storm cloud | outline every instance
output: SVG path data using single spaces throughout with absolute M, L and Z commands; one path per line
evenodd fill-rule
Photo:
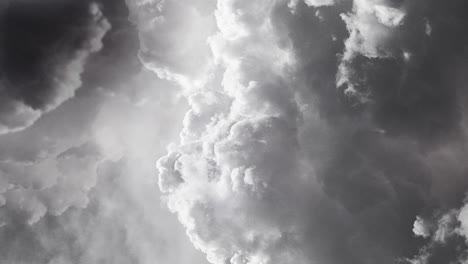
M 461 0 L 271 0 L 129 0 L 123 1 L 19 0 L 0 3 L 0 101 L 0 262 L 60 264 L 77 263 L 139 263 L 287 264 L 292 263 L 407 264 L 467 263 L 468 259 L 468 206 L 467 125 L 466 56 L 468 20 L 465 14 L 468 4 Z
M 1 64 L 2 72 L 2 90 L 1 133 L 6 133 L 23 129 L 31 125 L 45 112 L 49 112 L 73 96 L 75 92 L 81 85 L 81 80 L 80 76 L 84 69 L 84 65 L 90 54 L 100 50 L 102 46 L 101 40 L 110 27 L 96 3 L 83 4 L 59 3 L 52 1 L 35 2 L 27 1 L 7 2 L 1 6 L 2 36 Z
M 169 154 L 158 162 L 160 189 L 167 194 L 169 208 L 178 214 L 195 246 L 206 252 L 211 263 L 389 263 L 424 261 L 418 258 L 424 251 L 425 263 L 464 261 L 463 238 L 439 246 L 454 248 L 440 251 L 432 242 L 425 246 L 424 238 L 429 239 L 430 228 L 423 223 L 434 221 L 462 205 L 466 189 L 466 170 L 462 161 L 465 154 L 463 64 L 462 54 L 467 43 L 462 36 L 466 28 L 462 2 L 453 0 L 449 3 L 389 1 L 278 1 L 239 1 L 219 1 L 213 14 L 219 31 L 205 41 L 212 51 L 211 73 L 193 77 L 188 97 L 192 109 L 186 114 L 180 145 L 171 147 Z M 463 212 L 455 215 L 446 229 L 460 230 L 463 226 Z M 169 69 L 173 77 L 180 74 L 175 68 L 152 67 L 156 72 Z M 446 237 L 464 236 L 462 231 L 451 231 Z M 160 15 L 164 16 L 165 5 L 160 3 Z

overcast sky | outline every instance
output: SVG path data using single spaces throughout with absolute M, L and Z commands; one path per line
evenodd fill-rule
M 468 0 L 34 0 L 1 0 L 0 5 L 0 264 L 404 264 L 468 264 L 468 59 Z

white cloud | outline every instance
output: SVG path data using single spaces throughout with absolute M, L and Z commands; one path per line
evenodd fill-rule
M 318 7 L 323 6 L 329 6 L 335 4 L 335 1 L 333 0 L 305 0 L 305 3 L 310 6 Z
M 295 208 L 293 189 L 310 180 L 303 176 L 302 168 L 298 161 L 299 153 L 297 123 L 300 117 L 293 87 L 289 83 L 288 70 L 294 66 L 294 58 L 289 45 L 278 46 L 279 38 L 271 24 L 270 15 L 276 4 L 268 2 L 231 0 L 218 2 L 216 17 L 219 33 L 209 38 L 215 62 L 225 69 L 220 82 L 213 81 L 188 96 L 191 109 L 186 115 L 180 144 L 172 147 L 168 155 L 160 159 L 158 163 L 160 188 L 167 196 L 169 208 L 178 215 L 195 247 L 206 253 L 209 261 L 216 264 L 221 263 L 308 263 L 307 253 L 301 244 L 303 238 L 299 230 L 304 227 L 297 224 L 297 214 L 301 214 L 302 208 Z
M 394 47 L 392 44 L 398 36 L 399 28 L 402 24 L 406 14 L 403 10 L 389 6 L 389 2 L 381 0 L 355 0 L 353 3 L 353 11 L 349 14 L 342 14 L 342 17 L 345 22 L 349 32 L 349 37 L 345 42 L 345 49 L 342 56 L 342 59 L 337 76 L 337 86 L 347 85 L 346 93 L 356 96 L 360 101 L 364 102 L 368 100 L 367 94 L 359 94 L 350 80 L 352 73 L 352 67 L 348 65 L 354 60 L 356 56 L 361 55 L 370 58 L 383 58 L 395 56 L 400 56 L 398 47 Z
M 430 236 L 430 231 L 423 219 L 421 217 L 417 216 L 416 220 L 415 220 L 413 228 L 413 232 L 416 236 L 420 236 L 424 238 L 426 238 Z

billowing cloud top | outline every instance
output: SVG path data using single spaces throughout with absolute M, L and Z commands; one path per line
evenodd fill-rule
M 168 154 L 159 160 L 159 186 L 166 195 L 169 208 L 178 215 L 194 245 L 205 253 L 211 263 L 436 263 L 465 262 L 464 208 L 460 210 L 466 188 L 466 171 L 462 161 L 465 153 L 463 81 L 466 20 L 463 14 L 464 2 L 359 0 L 351 1 L 232 1 L 217 1 L 214 11 L 188 16 L 199 9 L 198 4 L 168 1 L 134 2 L 131 7 L 140 18 L 153 5 L 156 19 L 170 32 L 159 30 L 158 26 L 141 26 L 140 34 L 142 39 L 158 36 L 171 44 L 164 48 L 143 46 L 153 52 L 160 52 L 191 69 L 183 71 L 163 57 L 143 57 L 146 65 L 162 77 L 176 82 L 183 88 L 191 109 L 186 113 L 180 143 L 171 147 Z M 198 62 L 196 67 L 191 66 L 193 56 L 204 53 L 210 48 L 211 54 Z M 201 31 L 195 28 L 210 20 L 217 26 L 206 37 L 207 25 Z M 180 5 L 175 14 L 172 5 Z M 179 27 L 187 22 L 191 27 Z
M 466 81 L 468 36 L 467 2 L 463 0 L 160 0 L 38 1 L 18 0 L 1 4 L 0 92 L 0 262 L 63 264 L 73 263 L 270 264 L 394 264 L 468 263 L 468 226 L 467 107 Z

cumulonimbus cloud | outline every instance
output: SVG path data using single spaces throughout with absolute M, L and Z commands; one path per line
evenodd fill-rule
M 464 209 L 460 209 L 466 189 L 466 169 L 460 160 L 465 152 L 464 112 L 459 109 L 466 102 L 455 95 L 464 95 L 460 79 L 465 64 L 456 59 L 466 43 L 465 38 L 457 39 L 467 22 L 459 11 L 466 5 L 455 0 L 446 5 L 435 1 L 414 2 L 375 0 L 335 1 L 231 1 L 219 1 L 212 12 L 199 13 L 196 4 L 166 1 L 129 1 L 131 9 L 141 14 L 139 25 L 144 53 L 161 55 L 142 57 L 146 66 L 160 75 L 181 85 L 191 108 L 185 116 L 180 143 L 169 147 L 169 154 L 158 161 L 160 189 L 165 193 L 169 208 L 176 213 L 195 246 L 206 253 L 211 263 L 393 263 L 397 261 L 412 263 L 440 263 L 441 259 L 463 261 L 463 239 L 449 240 L 454 236 L 463 237 Z M 187 35 L 180 25 L 199 25 L 213 22 L 215 29 L 195 36 Z M 157 34 L 174 45 L 148 45 L 147 39 L 156 38 Z M 204 57 L 196 68 L 191 61 L 197 50 L 203 50 Z M 460 249 L 449 253 L 440 253 L 439 243 Z M 173 18 L 192 13 L 181 22 Z M 437 241 L 424 246 L 424 238 Z M 155 10 L 151 17 L 143 10 Z M 177 42 L 180 33 L 186 41 Z M 193 43 L 186 49 L 181 47 L 188 42 Z

